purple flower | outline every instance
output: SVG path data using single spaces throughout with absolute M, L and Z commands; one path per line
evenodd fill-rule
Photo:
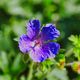
M 40 21 L 36 19 L 34 20 L 30 20 L 27 25 L 27 34 L 23 34 L 20 38 L 19 41 L 19 45 L 20 51 L 24 53 L 28 53 L 29 51 L 29 56 L 31 57 L 34 62 L 41 62 L 47 59 L 48 58 L 54 58 L 58 52 L 60 48 L 60 45 L 59 44 L 55 42 L 51 42 L 51 40 L 53 40 L 60 36 L 60 33 L 53 24 L 48 24 L 44 27 L 42 29 L 40 28 L 41 26 L 40 22 L 38 22 Z

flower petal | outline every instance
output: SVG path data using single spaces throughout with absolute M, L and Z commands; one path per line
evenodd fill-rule
M 36 20 L 30 20 L 28 24 L 27 25 L 27 34 L 30 39 L 33 39 L 37 37 L 35 36 L 38 36 L 40 28 L 41 25 L 39 20 L 35 19 Z
M 19 47 L 21 52 L 25 53 L 30 50 L 31 44 L 31 42 L 29 38 L 26 34 L 24 34 L 20 37 L 19 42 Z
M 32 59 L 34 62 L 43 62 L 46 58 L 47 60 L 48 55 L 43 51 L 42 47 L 38 46 L 37 46 L 32 50 L 30 51 L 29 55 Z
M 44 51 L 49 54 L 48 58 L 52 58 L 56 56 L 60 48 L 60 45 L 58 43 L 54 42 L 50 42 L 45 44 L 44 44 L 42 48 L 43 48 Z
M 48 40 L 52 40 L 60 36 L 60 32 L 57 30 L 55 26 L 51 24 L 47 24 L 46 26 L 42 28 L 41 32 L 41 36 L 42 40 L 46 40 L 44 41 Z
M 45 44 L 42 46 L 35 46 L 37 47 L 33 48 L 33 50 L 31 50 L 29 54 L 33 61 L 36 62 L 42 62 L 48 58 L 54 58 L 58 52 L 60 48 L 60 45 L 57 43 L 50 42 L 50 43 Z

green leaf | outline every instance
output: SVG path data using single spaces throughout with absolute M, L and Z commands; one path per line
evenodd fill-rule
M 26 76 L 22 76 L 21 75 L 20 80 L 26 80 L 25 77 Z
M 0 55 L 0 67 L 4 73 L 7 73 L 9 70 L 9 66 L 8 68 L 9 64 L 7 56 L 7 53 L 3 52 L 1 52 Z
M 66 69 L 62 69 L 64 70 L 56 68 L 54 69 L 49 73 L 48 72 L 47 79 L 50 80 L 69 80 L 67 76 L 67 72 Z
M 76 58 L 77 57 L 79 61 L 80 59 L 80 35 L 78 36 L 77 34 L 76 36 L 72 35 L 69 37 L 70 42 L 71 41 L 73 45 L 73 52 Z
M 19 53 L 14 60 L 12 65 L 11 70 L 16 73 L 21 70 L 23 66 L 25 67 L 23 63 L 21 61 L 21 54 Z
M 0 80 L 11 80 L 11 76 L 7 74 L 5 75 L 0 75 Z

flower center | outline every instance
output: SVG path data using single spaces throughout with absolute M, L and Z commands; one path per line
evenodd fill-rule
M 35 41 L 31 42 L 31 46 L 33 47 L 42 45 L 41 44 L 41 41 L 39 40 L 33 40 Z
M 35 46 L 36 46 L 40 45 L 40 41 L 38 40 L 35 41 Z

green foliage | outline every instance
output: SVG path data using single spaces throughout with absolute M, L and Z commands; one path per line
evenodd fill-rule
M 61 70 L 57 68 L 55 68 L 48 74 L 50 75 L 47 75 L 48 80 L 69 80 L 67 76 L 67 73 L 65 69 Z
M 0 74 L 0 80 L 11 80 L 11 76 L 7 74 L 6 75 L 2 75 L 2 77 Z
M 7 59 L 7 54 L 5 52 L 1 52 L 0 55 L 0 67 L 4 73 L 10 72 L 8 70 L 9 66 L 8 57 Z
M 42 62 L 40 68 L 41 68 L 41 72 L 42 71 L 45 73 L 49 71 L 51 66 L 54 64 L 55 65 L 56 64 L 55 60 L 52 59 L 52 60 L 47 59 L 46 61 Z
M 79 61 L 80 59 L 80 34 L 79 36 L 75 35 L 77 36 L 71 35 L 69 38 L 70 42 L 71 41 L 73 45 L 73 51 L 75 55 L 75 57 L 77 57 Z

